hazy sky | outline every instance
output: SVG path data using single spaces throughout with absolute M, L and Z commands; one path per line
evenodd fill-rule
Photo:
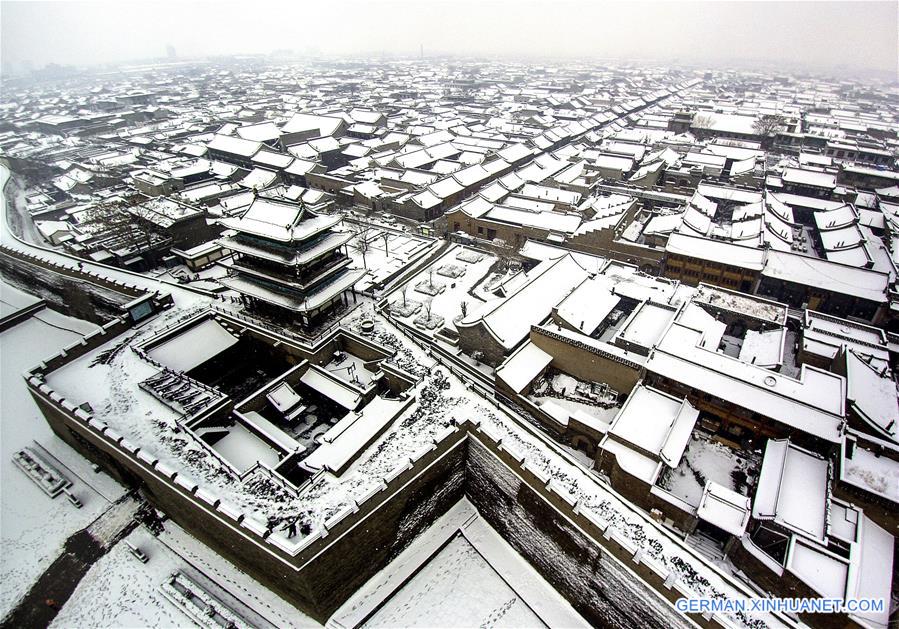
M 525 55 L 536 57 L 606 57 L 671 60 L 706 63 L 785 61 L 811 67 L 885 71 L 897 75 L 897 2 L 558 2 L 441 0 L 344 2 L 320 0 L 277 3 L 254 0 L 239 2 L 20 2 L 0 1 L 0 53 L 4 62 L 90 64 L 162 57 L 169 43 L 181 57 L 237 53 L 267 53 L 280 48 L 305 52 L 313 49 L 325 55 L 353 55 L 383 52 L 416 56 L 422 43 L 426 54 Z

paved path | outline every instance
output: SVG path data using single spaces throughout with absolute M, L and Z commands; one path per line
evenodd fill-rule
M 90 568 L 120 540 L 132 531 L 138 523 L 132 516 L 139 505 L 129 495 L 114 504 L 90 525 L 68 537 L 62 552 L 38 579 L 28 592 L 9 613 L 0 625 L 4 629 L 14 629 L 49 626 Z

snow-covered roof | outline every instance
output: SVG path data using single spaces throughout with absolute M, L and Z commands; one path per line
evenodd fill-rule
M 690 198 L 688 204 L 691 207 L 695 208 L 708 217 L 714 218 L 718 209 L 718 203 L 704 196 L 697 190 Z
M 629 210 L 637 203 L 637 199 L 628 195 L 620 194 L 614 194 L 607 196 L 599 196 L 588 199 L 577 208 L 581 211 L 592 210 L 594 218 L 609 216 L 616 216 Z
M 750 519 L 750 498 L 728 488 L 714 481 L 708 480 L 705 485 L 697 511 L 697 516 L 701 519 L 714 525 L 728 533 L 739 537 L 743 535 Z
M 608 155 L 602 154 L 593 159 L 593 163 L 598 169 L 619 170 L 622 172 L 628 172 L 633 168 L 634 162 L 632 158 L 615 155 Z
M 703 333 L 703 337 L 708 347 L 718 347 L 728 325 L 723 321 L 719 320 L 696 302 L 695 300 L 691 300 L 680 312 L 677 319 L 681 324 L 689 328 L 697 330 Z
M 889 283 L 889 275 L 876 270 L 855 267 L 784 251 L 772 250 L 767 251 L 767 257 L 762 274 L 764 276 L 864 299 L 877 303 L 884 303 L 888 301 L 887 291 Z
M 237 343 L 238 339 L 225 329 L 214 318 L 208 318 L 167 339 L 162 343 L 151 348 L 147 352 L 151 358 L 175 371 L 186 372 L 202 364 Z
M 262 145 L 260 142 L 242 139 L 235 137 L 217 134 L 211 141 L 207 143 L 207 147 L 210 149 L 244 157 L 250 157 L 254 155 L 261 149 Z
M 691 300 L 707 305 L 716 310 L 737 313 L 756 319 L 782 326 L 786 324 L 788 312 L 787 306 L 781 303 L 755 296 L 700 282 Z
M 644 301 L 628 317 L 615 336 L 615 344 L 631 344 L 648 349 L 655 345 L 676 313 L 676 309 L 670 306 L 658 304 L 651 301 Z
M 266 150 L 261 150 L 253 156 L 252 161 L 267 166 L 278 169 L 284 169 L 296 160 L 293 156 Z
M 289 174 L 301 176 L 310 172 L 317 166 L 316 162 L 299 158 L 295 158 L 284 171 Z
M 706 215 L 692 206 L 688 206 L 684 213 L 680 215 L 682 223 L 677 229 L 679 232 L 684 233 L 702 236 L 707 236 L 712 225 L 712 220 Z
M 605 436 L 600 445 L 603 450 L 615 456 L 618 465 L 626 472 L 650 485 L 654 484 L 664 465 L 662 462 L 631 448 L 626 444 Z
M 819 230 L 824 231 L 840 229 L 857 223 L 858 219 L 858 214 L 848 203 L 834 208 L 813 213 L 814 220 Z
M 845 381 L 843 377 L 808 365 L 802 365 L 798 380 L 745 362 L 717 351 L 717 346 L 710 346 L 703 333 L 689 328 L 679 321 L 674 321 L 659 343 L 650 353 L 646 366 L 647 370 L 664 376 L 775 420 L 835 444 L 840 442 L 844 423 Z
M 741 204 L 757 203 L 761 201 L 763 196 L 763 192 L 752 191 L 726 186 L 722 186 L 705 183 L 700 183 L 697 187 L 696 192 L 704 197 L 719 202 L 723 201 Z
M 226 228 L 249 234 L 283 242 L 303 241 L 331 228 L 340 222 L 340 216 L 318 215 L 298 204 L 277 201 L 257 196 L 246 211 L 238 217 L 229 217 L 220 221 Z
M 772 520 L 793 531 L 819 541 L 824 541 L 827 531 L 827 520 L 829 493 L 829 463 L 823 457 L 792 444 L 789 439 L 780 440 L 768 439 L 753 503 L 752 517 L 762 520 Z
M 349 113 L 349 117 L 358 122 L 373 125 L 380 124 L 385 117 L 383 113 L 377 111 L 354 108 Z
M 555 204 L 551 202 L 541 201 L 531 198 L 510 195 L 503 201 L 502 206 L 517 209 L 525 210 L 532 213 L 549 212 L 554 212 Z
M 458 329 L 482 324 L 503 347 L 511 349 L 518 345 L 528 334 L 531 326 L 545 319 L 556 304 L 587 277 L 587 273 L 569 254 L 557 259 L 543 262 L 526 274 L 527 282 L 515 293 L 507 298 L 486 303 L 455 324 Z
M 786 328 L 779 328 L 771 330 L 747 330 L 742 344 L 740 348 L 739 360 L 770 369 L 776 368 L 782 364 L 783 360 L 784 345 L 786 337 Z
M 646 224 L 643 230 L 643 235 L 663 235 L 670 234 L 680 227 L 683 223 L 684 212 L 677 213 L 658 215 L 653 216 Z
M 517 144 L 512 144 L 497 152 L 498 156 L 508 162 L 515 162 L 527 158 L 532 154 L 531 149 L 527 147 L 524 143 L 515 143 Z
M 261 168 L 253 168 L 244 178 L 239 181 L 240 186 L 252 189 L 263 189 L 271 185 L 277 179 L 277 173 Z
M 849 348 L 845 353 L 847 385 L 847 402 L 860 418 L 864 421 L 880 436 L 895 442 L 899 442 L 899 395 L 896 384 L 888 365 L 873 361 Z
M 431 184 L 428 186 L 428 190 L 436 197 L 442 200 L 460 192 L 464 189 L 463 185 L 461 184 L 451 176 Z
M 808 542 L 801 538 L 795 537 L 791 540 L 785 567 L 818 593 L 823 596 L 841 599 L 845 597 L 850 565 L 849 560 L 828 551 L 816 544 Z
M 582 196 L 579 192 L 564 190 L 556 188 L 528 183 L 522 187 L 518 194 L 529 197 L 546 200 L 565 203 L 572 205 L 576 205 Z
M 761 270 L 765 265 L 765 251 L 761 249 L 685 233 L 675 232 L 670 236 L 666 245 L 666 251 L 670 254 L 677 254 L 721 263 L 736 267 L 754 270 Z
M 750 116 L 703 111 L 699 111 L 693 119 L 691 126 L 693 128 L 710 130 L 725 133 L 734 133 L 746 135 L 759 135 L 754 126 L 757 120 L 755 116 Z
M 699 410 L 694 407 L 685 399 L 681 399 L 640 383 L 631 393 L 611 424 L 607 436 L 600 445 L 604 447 L 608 440 L 614 440 L 635 448 L 643 454 L 662 461 L 671 468 L 678 466 L 699 415 Z
M 552 356 L 541 349 L 531 342 L 527 342 L 500 365 L 496 371 L 496 378 L 503 381 L 512 391 L 519 393 L 527 387 L 552 361 Z
M 288 294 L 257 282 L 238 276 L 221 277 L 218 281 L 225 286 L 240 293 L 286 309 L 298 312 L 308 312 L 313 311 L 355 285 L 366 273 L 365 269 L 355 270 L 344 270 L 331 277 L 327 282 L 317 285 L 313 290 L 302 295 Z
M 849 600 L 867 599 L 888 601 L 893 577 L 894 545 L 893 536 L 861 512 L 853 508 L 852 513 L 857 520 L 856 531 L 848 558 L 833 553 L 816 543 L 797 537 L 791 540 L 785 563 L 787 569 L 823 596 Z M 849 617 L 862 625 L 886 629 L 888 625 L 889 605 L 884 605 L 884 609 L 852 613 Z
M 346 122 L 341 118 L 303 113 L 297 113 L 292 116 L 290 120 L 282 126 L 281 132 L 287 134 L 308 131 L 314 132 L 319 136 L 329 136 L 338 131 L 340 126 Z
M 235 128 L 235 133 L 242 139 L 258 142 L 272 141 L 280 137 L 281 132 L 273 122 L 268 121 L 264 122 Z
M 604 276 L 595 276 L 584 281 L 559 303 L 556 309 L 556 316 L 574 328 L 588 335 L 592 335 L 596 329 L 615 307 L 619 303 L 621 298 L 613 293 L 614 283 Z
M 751 157 L 744 160 L 734 162 L 731 167 L 729 172 L 731 177 L 735 177 L 753 172 L 756 165 L 756 157 Z
M 844 202 L 799 195 L 795 194 L 783 193 L 766 192 L 766 198 L 773 198 L 782 203 L 788 206 L 795 207 L 808 208 L 817 211 L 826 211 L 835 209 L 844 205 Z
M 371 401 L 359 410 L 350 412 L 322 435 L 320 445 L 302 461 L 302 465 L 311 470 L 324 469 L 336 474 L 342 470 L 393 421 L 402 410 L 412 402 L 408 399 L 404 400 L 389 399 L 376 395 Z
M 574 234 L 581 222 L 581 216 L 574 214 L 569 214 L 553 211 L 532 211 L 504 206 L 495 206 L 482 216 L 487 219 L 505 223 L 547 230 L 564 234 Z
M 37 220 L 33 222 L 36 228 L 41 234 L 44 237 L 49 239 L 54 235 L 60 232 L 69 232 L 73 228 L 71 224 L 65 221 Z
M 788 167 L 784 169 L 782 180 L 787 183 L 794 183 L 800 185 L 831 189 L 836 188 L 836 176 L 832 174 L 823 172 Z

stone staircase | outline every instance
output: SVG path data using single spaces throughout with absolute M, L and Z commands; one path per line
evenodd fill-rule
M 724 559 L 723 544 L 712 538 L 699 530 L 694 533 L 687 536 L 685 542 L 697 552 L 708 559 L 713 562 L 721 561 Z

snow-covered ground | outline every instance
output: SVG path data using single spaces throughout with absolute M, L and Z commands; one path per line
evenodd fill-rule
M 151 558 L 146 565 L 134 557 L 124 542 L 117 544 L 90 569 L 50 626 L 71 628 L 92 627 L 182 627 L 196 626 L 192 619 L 162 595 L 159 586 L 172 573 L 179 569 L 181 564 L 179 558 L 156 543 L 150 543 L 152 536 L 139 528 L 125 539 L 142 550 Z
M 873 452 L 858 446 L 854 451 L 852 459 L 843 457 L 843 478 L 847 481 L 870 492 L 884 497 L 894 502 L 899 501 L 899 463 L 887 457 L 875 455 Z
M 533 394 L 528 397 L 539 406 L 547 402 L 557 405 L 572 414 L 580 411 L 597 421 L 597 426 L 601 424 L 608 428 L 621 408 L 617 403 L 617 392 L 609 388 L 603 389 L 601 394 L 599 384 L 580 380 L 564 373 L 556 372 L 549 379 L 545 379 L 535 385 Z M 601 400 L 604 404 L 600 405 Z
M 462 535 L 454 538 L 382 608 L 366 623 L 366 627 L 541 627 L 545 626 L 540 620 Z
M 91 324 L 44 309 L 31 318 L 0 334 L 0 382 L 2 389 L 0 396 L 0 617 L 4 616 L 57 556 L 68 537 L 89 524 L 109 506 L 109 500 L 115 500 L 124 493 L 123 488 L 104 475 L 95 474 L 85 460 L 53 434 L 27 390 L 21 373 L 94 329 Z M 72 491 L 85 505 L 78 510 L 62 496 L 51 499 L 11 462 L 13 453 L 26 446 L 34 446 L 35 440 L 45 448 L 52 463 L 74 483 Z M 86 483 L 98 486 L 100 494 Z
M 6 317 L 15 313 L 38 302 L 39 298 L 31 295 L 3 282 L 0 282 L 0 317 Z
M 393 561 L 365 584 L 330 618 L 329 625 L 342 626 L 395 627 L 423 626 L 428 627 L 533 627 L 552 626 L 565 627 L 586 626 L 584 619 L 493 529 L 483 520 L 470 502 L 463 498 L 439 518 Z
M 180 571 L 212 593 L 220 601 L 256 627 L 316 627 L 320 625 L 243 573 L 171 522 L 167 522 L 163 533 L 157 539 L 144 528 L 137 529 L 97 562 L 84 577 L 51 626 L 70 628 L 95 627 L 184 627 L 197 625 L 185 612 L 162 594 L 159 586 L 174 573 Z M 145 565 L 132 555 L 125 541 L 139 548 L 150 558 Z
M 609 532 L 637 549 L 645 550 L 644 560 L 672 573 L 678 578 L 686 595 L 742 597 L 736 585 L 714 570 L 702 559 L 636 509 L 598 482 L 594 476 L 562 455 L 557 448 L 513 417 L 504 413 L 489 400 L 479 398 L 456 377 L 449 376 L 391 324 L 377 316 L 373 340 L 399 350 L 391 361 L 424 379 L 412 393 L 418 400 L 339 477 L 325 474 L 309 485 L 299 497 L 293 498 L 273 494 L 257 495 L 248 487 L 224 487 L 215 481 L 215 470 L 194 467 L 187 457 L 177 458 L 177 470 L 185 468 L 204 485 L 228 499 L 232 497 L 247 512 L 258 510 L 262 516 L 270 515 L 280 527 L 287 520 L 298 518 L 310 523 L 313 530 L 353 501 L 381 484 L 385 475 L 406 464 L 410 453 L 420 450 L 456 420 L 470 419 L 481 423 L 481 428 L 502 441 L 503 447 L 515 450 L 526 458 L 529 469 L 551 478 L 554 490 L 567 495 L 580 509 L 607 524 Z M 124 369 L 135 365 L 112 362 L 112 369 L 96 369 L 107 374 L 102 379 L 103 395 L 94 414 L 142 445 L 141 432 L 154 417 L 154 411 L 140 405 L 128 410 L 131 382 L 120 377 Z M 200 308 L 205 299 L 172 286 L 176 307 L 137 331 L 135 340 L 154 334 L 153 330 Z M 73 379 L 62 393 L 82 395 L 83 387 L 76 387 Z M 345 323 L 357 328 L 363 308 L 359 308 Z M 154 280 L 130 279 L 140 285 L 152 285 Z M 781 624 L 769 615 L 761 614 L 772 625 Z M 123 425 L 122 411 L 133 414 Z M 126 350 L 117 355 L 131 358 L 132 352 Z
M 253 611 L 276 627 L 320 627 L 320 624 L 240 570 L 217 553 L 197 540 L 171 521 L 166 521 L 165 530 L 159 537 L 159 541 L 182 559 L 183 563 L 192 567 L 187 571 L 191 576 L 201 572 L 207 583 L 213 580 L 220 593 L 219 598 L 227 602 L 236 600 L 245 605 L 251 607 Z
M 735 473 L 755 478 L 759 468 L 759 456 L 752 453 L 735 451 L 725 445 L 711 440 L 695 432 L 678 467 L 670 471 L 660 486 L 697 508 L 702 495 L 706 480 L 711 480 L 740 493 L 746 493 L 745 483 L 738 487 L 734 477 Z
M 497 257 L 489 254 L 467 250 L 463 246 L 456 245 L 405 284 L 404 290 L 407 304 L 414 303 L 421 304 L 421 308 L 403 318 L 406 323 L 412 324 L 417 315 L 422 315 L 426 304 L 430 304 L 431 318 L 443 318 L 443 325 L 424 332 L 433 333 L 442 327 L 455 328 L 454 320 L 462 316 L 462 303 L 466 302 L 467 313 L 483 304 L 478 298 L 469 293 L 486 276 Z M 396 291 L 390 295 L 390 302 L 398 308 L 402 308 L 403 300 L 401 291 Z M 478 261 L 472 263 L 461 260 L 457 257 L 465 251 L 476 254 Z M 431 291 L 431 285 L 437 289 Z M 429 292 L 437 292 L 433 296 Z
M 358 290 L 365 290 L 375 284 L 382 283 L 393 275 L 403 270 L 433 247 L 440 246 L 436 240 L 419 236 L 403 234 L 393 230 L 342 222 L 337 229 L 358 234 L 345 247 L 352 261 L 352 268 L 365 269 L 369 272 L 356 286 Z M 367 246 L 359 244 L 361 238 L 368 242 Z

